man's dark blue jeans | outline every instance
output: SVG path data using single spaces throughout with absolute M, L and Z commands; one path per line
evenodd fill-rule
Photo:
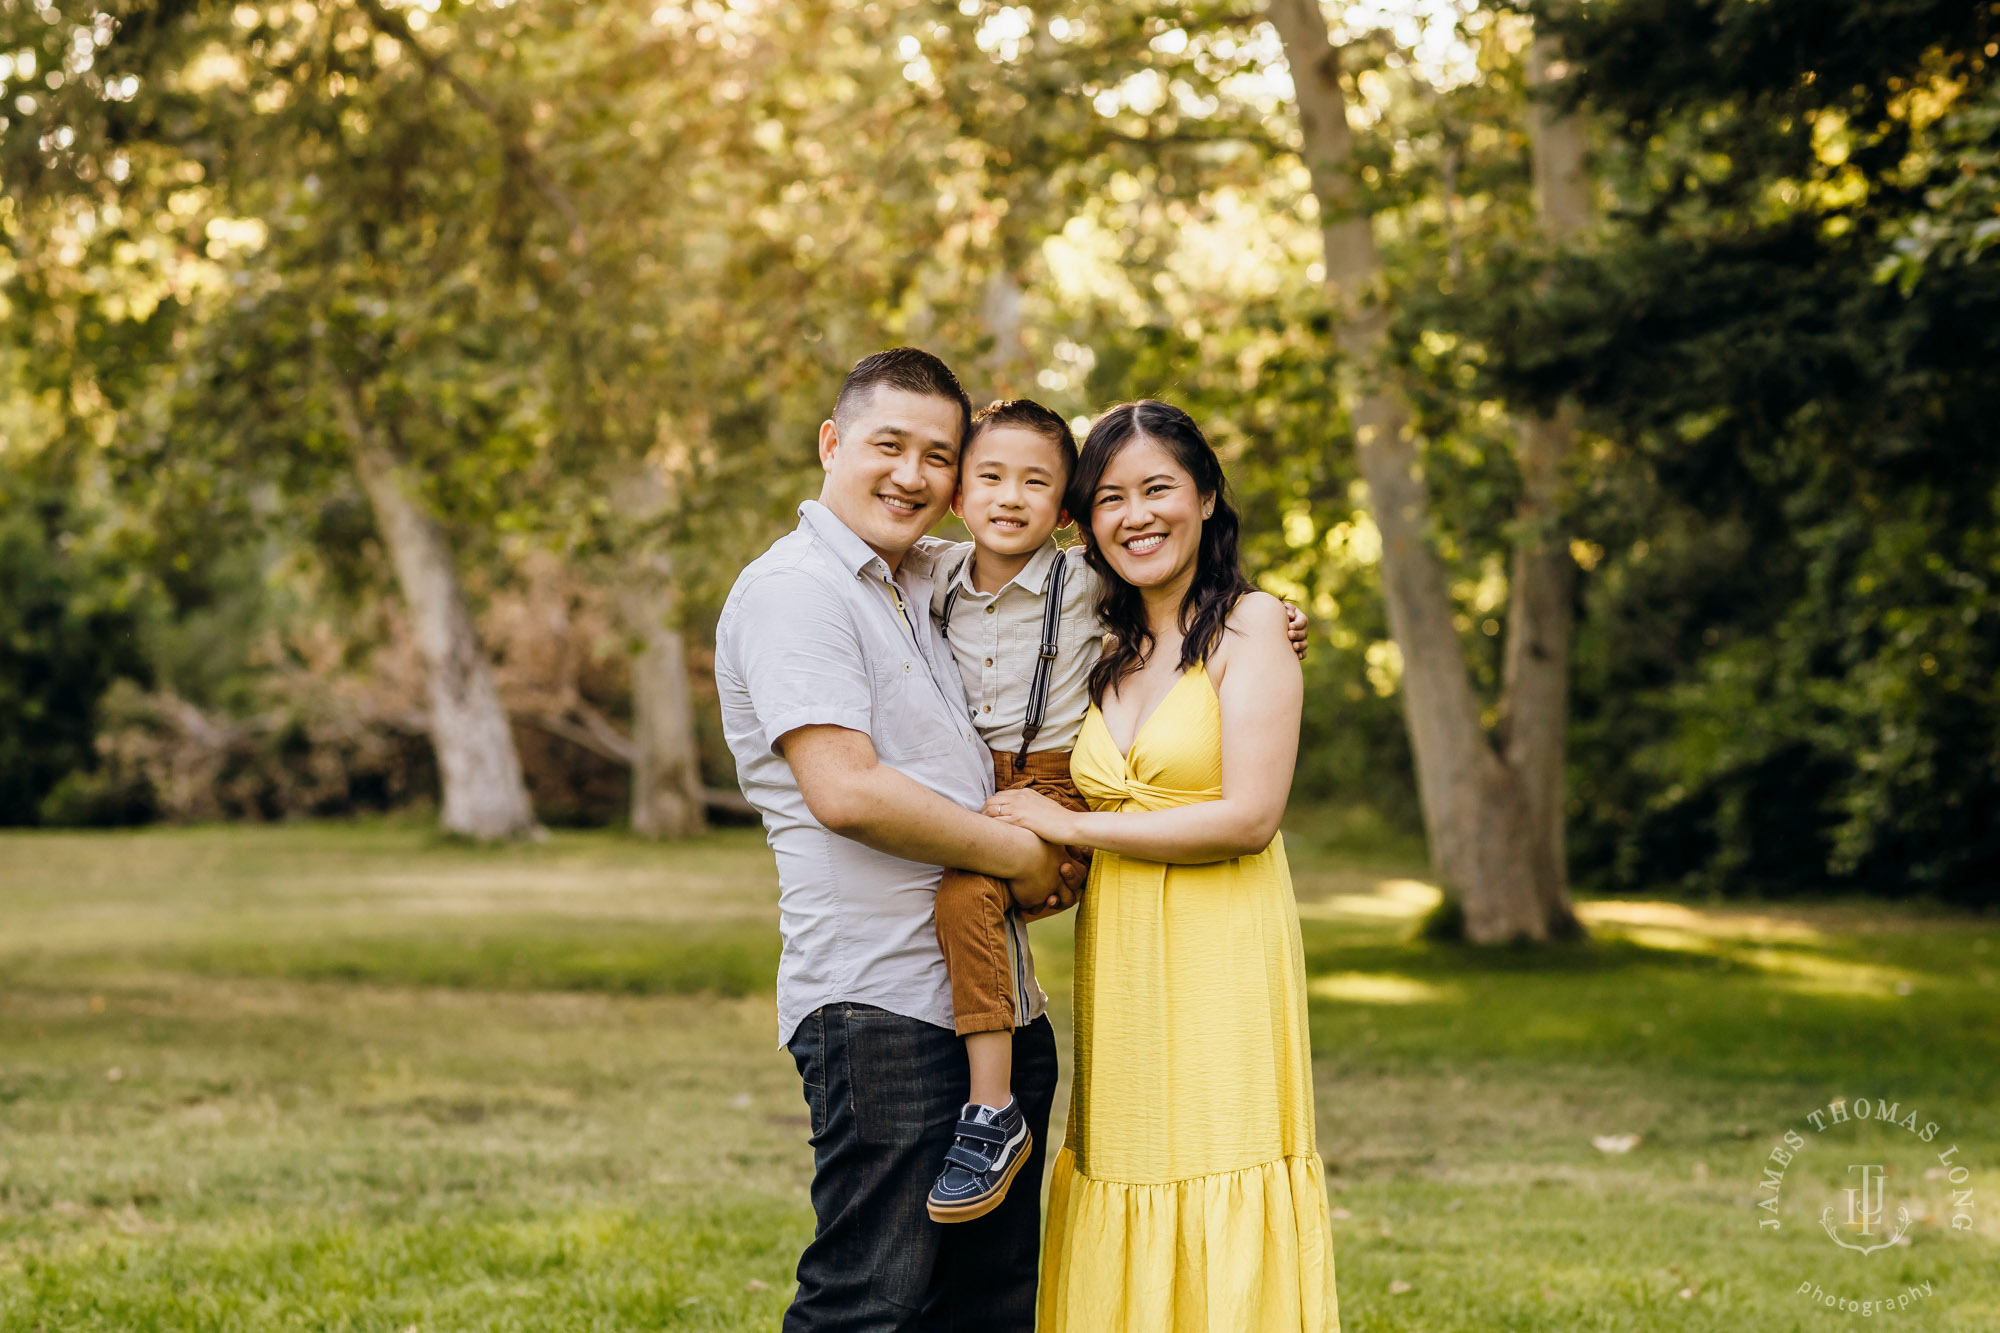
M 1050 1112 L 1057 1080 L 1056 1042 L 1046 1016 L 1014 1032 L 1013 1087 L 1034 1136 L 1034 1152 L 999 1208 L 973 1221 L 942 1225 L 929 1219 L 925 1203 L 968 1092 L 969 1076 L 963 1041 L 950 1030 L 863 1004 L 837 1003 L 820 1008 L 803 1021 L 788 1046 L 801 1073 L 813 1131 L 816 1235 L 799 1260 L 797 1295 L 783 1322 L 784 1333 L 1030 1333 L 1034 1325 L 1038 1267 L 1040 1195 Z

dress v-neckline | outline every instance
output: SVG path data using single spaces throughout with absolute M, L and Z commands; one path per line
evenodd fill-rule
M 1198 671 L 1205 675 L 1205 664 L 1198 663 L 1180 672 L 1174 684 L 1164 693 L 1140 722 L 1134 731 L 1128 748 L 1119 751 L 1122 760 L 1129 767 L 1132 755 L 1145 731 L 1166 703 L 1183 684 Z M 1115 738 L 1110 737 L 1108 725 L 1099 706 L 1098 713 L 1100 724 L 1116 751 L 1118 747 Z

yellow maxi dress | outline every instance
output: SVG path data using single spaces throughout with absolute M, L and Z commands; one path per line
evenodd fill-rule
M 1074 1084 L 1064 1144 L 1051 1177 L 1038 1327 L 1044 1333 L 1327 1333 L 1339 1324 L 1323 1169 L 1316 1145 L 1303 956 L 1293 889 L 1280 837 L 1260 854 L 1212 864 L 1179 867 L 1097 852 L 1077 923 L 1074 986 Z M 1204 669 L 1185 672 L 1136 734 L 1129 760 L 1116 749 L 1096 708 L 1090 709 L 1071 757 L 1075 782 L 1094 810 L 1152 810 L 1220 798 L 1221 706 Z

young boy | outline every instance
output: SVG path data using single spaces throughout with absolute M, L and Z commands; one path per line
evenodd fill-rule
M 953 507 L 973 539 L 940 555 L 931 606 L 956 657 L 974 725 L 993 753 L 997 788 L 1030 787 L 1076 810 L 1086 808 L 1070 777 L 1069 756 L 1089 704 L 1087 675 L 1103 653 L 1104 629 L 1096 616 L 1102 581 L 1084 560 L 1081 545 L 1060 549 L 1053 534 L 1068 521 L 1063 498 L 1078 457 L 1075 439 L 1060 415 L 1029 400 L 994 402 L 976 414 L 960 454 L 960 483 Z M 956 1032 L 966 1040 L 971 1095 L 928 1201 L 929 1216 L 940 1222 L 969 1221 L 999 1206 L 1032 1147 L 1023 1115 L 1011 1096 L 1012 1031 L 1032 1004 L 1020 979 L 1029 944 L 1022 918 L 1044 904 L 1017 902 L 1004 880 L 947 869 L 937 891 L 934 922 L 952 988 Z M 1303 658 L 1305 634 L 1303 617 L 1293 610 L 1293 640 Z

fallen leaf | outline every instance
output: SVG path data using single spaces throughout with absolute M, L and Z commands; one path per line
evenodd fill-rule
M 769 1284 L 759 1279 L 752 1278 L 747 1281 L 745 1285 L 745 1290 L 749 1292 L 761 1292 L 769 1289 Z
M 1413 1290 L 1413 1286 L 1408 1282 L 1398 1279 L 1391 1282 L 1389 1289 L 1390 1295 L 1399 1295 L 1406 1294 Z
M 746 1091 L 735 1095 L 729 1099 L 729 1105 L 736 1109 L 748 1109 L 753 1103 L 753 1096 Z
M 106 1070 L 105 1077 L 106 1081 L 114 1083 L 122 1081 L 125 1076 L 124 1072 L 121 1067 L 114 1066 Z
M 1333 1220 L 1346 1220 L 1351 1219 L 1353 1215 L 1350 1210 L 1343 1207 L 1336 1207 L 1331 1210 L 1330 1215 Z
M 1641 1142 L 1641 1135 L 1634 1133 L 1623 1133 L 1610 1135 L 1596 1135 L 1591 1140 L 1592 1146 L 1601 1152 L 1612 1155 L 1628 1153 Z

